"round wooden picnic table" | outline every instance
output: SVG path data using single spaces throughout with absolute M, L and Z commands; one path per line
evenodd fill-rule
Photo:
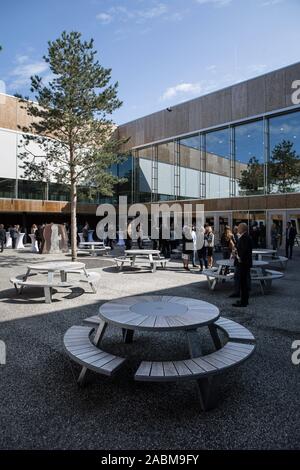
M 222 267 L 234 267 L 234 260 L 232 259 L 220 259 L 222 260 L 217 260 L 216 263 L 217 264 Z M 268 265 L 268 263 L 267 261 L 257 260 L 253 260 L 252 263 L 253 267 L 262 267 Z
M 85 264 L 81 262 L 50 261 L 52 262 L 43 262 L 32 264 L 27 266 L 27 272 L 25 276 L 25 280 L 29 275 L 31 271 L 45 272 L 48 273 L 48 282 L 53 282 L 53 277 L 55 272 L 60 272 L 61 276 L 61 280 L 64 281 L 65 279 L 65 272 L 75 270 L 81 270 L 87 275 L 85 268 Z
M 131 249 L 129 250 L 125 250 L 125 254 L 127 258 L 130 258 L 131 262 L 131 267 L 134 267 L 135 265 L 136 258 L 148 258 L 150 267 L 153 273 L 154 272 L 156 271 L 156 265 L 155 260 L 153 258 L 154 255 L 157 259 L 160 255 L 160 250 L 152 249 Z
M 136 256 L 139 255 L 158 255 L 160 254 L 160 250 L 150 249 L 132 249 L 128 250 L 125 250 L 125 254 L 128 255 Z
M 277 250 L 269 249 L 255 249 L 253 250 L 252 251 L 252 255 L 256 257 L 256 259 L 261 261 L 263 256 L 274 255 L 277 253 Z
M 201 354 L 201 343 L 197 328 L 208 326 L 210 332 L 214 342 L 219 342 L 219 338 L 217 333 L 217 329 L 214 323 L 220 316 L 219 309 L 214 305 L 201 300 L 174 296 L 145 295 L 143 296 L 134 296 L 123 299 L 118 299 L 107 302 L 99 308 L 99 316 L 101 320 L 96 336 L 97 340 L 101 337 L 107 326 L 109 324 L 122 328 L 124 341 L 127 343 L 132 343 L 133 335 L 135 330 L 144 330 L 154 332 L 181 330 L 186 331 L 189 348 L 191 355 Z

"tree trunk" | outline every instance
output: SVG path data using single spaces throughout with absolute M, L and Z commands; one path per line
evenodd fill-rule
M 76 261 L 77 257 L 77 191 L 76 182 L 72 180 L 71 185 L 71 249 L 72 261 Z

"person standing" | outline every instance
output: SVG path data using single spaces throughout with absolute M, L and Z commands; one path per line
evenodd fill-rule
M 39 253 L 42 254 L 45 242 L 44 236 L 44 232 L 45 224 L 41 224 L 43 225 L 39 225 L 35 233 L 35 237 L 38 244 Z
M 279 231 L 277 226 L 274 222 L 271 227 L 271 229 L 270 233 L 271 239 L 272 249 L 277 251 L 278 245 L 279 235 Z
M 18 230 L 17 225 L 14 225 L 10 230 L 10 234 L 12 241 L 12 248 L 14 249 L 16 248 L 16 244 L 18 236 Z
M 183 244 L 182 253 L 183 265 L 184 269 L 188 271 L 190 270 L 188 265 L 189 265 L 190 256 L 193 252 L 193 247 L 192 249 L 193 244 L 192 237 L 192 233 L 191 226 L 187 225 L 186 224 L 183 228 L 182 235 Z
M 240 223 L 238 227 L 239 238 L 237 246 L 234 264 L 237 269 L 239 273 L 240 293 L 240 300 L 232 305 L 236 307 L 247 307 L 249 298 L 250 278 L 250 270 L 252 266 L 252 242 L 251 238 L 248 233 L 248 227 L 246 223 Z
M 297 233 L 296 230 L 290 221 L 287 222 L 286 233 L 286 257 L 290 259 L 292 259 L 293 249 L 294 244 Z
M 193 251 L 193 257 L 192 261 L 193 263 L 193 267 L 197 267 L 196 263 L 197 249 L 197 235 L 196 228 L 195 224 L 193 224 L 192 229 L 192 233 Z
M 200 267 L 199 271 L 202 272 L 203 270 L 203 264 L 206 270 L 208 268 L 207 257 L 207 248 L 205 245 L 205 234 L 207 230 L 202 226 L 200 227 L 196 229 L 197 241 L 197 248 L 198 248 L 197 252 L 200 265 Z
M 82 234 L 84 242 L 88 242 L 88 236 L 89 226 L 88 222 L 86 222 L 82 230 Z
M 211 226 L 209 226 L 208 225 L 207 230 L 205 237 L 205 241 L 207 248 L 207 254 L 208 264 L 208 268 L 212 268 L 213 264 L 213 260 L 214 240 L 214 234 Z
M 136 228 L 137 236 L 137 241 L 138 247 L 139 249 L 143 249 L 143 232 L 142 228 L 141 223 L 139 223 Z
M 126 250 L 131 250 L 132 248 L 132 222 L 131 220 L 128 224 L 127 229 L 127 235 L 125 241 L 125 246 Z
M 2 224 L 0 224 L 0 247 L 1 253 L 2 253 L 4 249 L 4 245 L 6 241 L 6 232 L 4 228 L 4 225 Z
M 221 244 L 223 256 L 223 259 L 230 259 L 231 255 L 232 252 L 235 246 L 234 237 L 233 239 L 233 234 L 229 226 L 225 226 L 224 231 L 221 237 Z

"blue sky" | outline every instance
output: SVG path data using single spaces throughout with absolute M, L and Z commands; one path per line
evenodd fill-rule
M 6 92 L 10 94 L 19 93 L 29 95 L 30 75 L 36 73 L 48 79 L 49 73 L 42 57 L 47 50 L 47 41 L 55 39 L 64 31 L 79 30 L 87 40 L 93 36 L 101 64 L 112 69 L 112 78 L 119 81 L 119 96 L 124 104 L 112 117 L 119 124 L 260 74 L 299 61 L 300 41 L 300 0 L 43 0 L 1 1 L 0 12 L 1 16 L 0 41 L 4 49 L 0 55 L 0 79 L 6 83 Z

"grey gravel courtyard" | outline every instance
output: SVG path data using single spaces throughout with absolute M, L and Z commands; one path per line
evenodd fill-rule
M 17 253 L 7 250 L 0 254 L 0 339 L 5 341 L 7 349 L 7 364 L 0 366 L 1 385 L 0 389 L 1 449 L 274 449 L 300 449 L 300 405 L 299 382 L 300 367 L 291 363 L 291 343 L 300 337 L 300 253 L 298 248 L 282 280 L 275 282 L 269 295 L 263 296 L 254 283 L 249 307 L 235 310 L 231 305 L 233 299 L 227 298 L 231 291 L 230 284 L 219 285 L 213 293 L 208 290 L 206 279 L 196 271 L 184 273 L 180 262 L 172 261 L 167 269 L 152 273 L 148 271 L 126 270 L 117 273 L 109 258 L 95 257 L 80 258 L 92 269 L 101 273 L 101 283 L 96 295 L 80 289 L 60 290 L 53 295 L 53 304 L 45 304 L 40 289 L 27 289 L 18 297 L 9 281 L 11 275 L 25 273 L 27 264 L 37 261 L 68 259 L 64 256 L 36 255 L 26 251 Z M 218 387 L 218 406 L 213 410 L 204 413 L 200 411 L 196 385 L 192 381 L 166 384 L 134 383 L 133 375 L 139 359 L 184 358 L 189 356 L 184 333 L 136 333 L 133 344 L 124 345 L 120 330 L 109 327 L 102 343 L 108 351 L 131 358 L 123 369 L 113 378 L 106 378 L 90 372 L 87 385 L 79 389 L 74 381 L 69 361 L 63 350 L 63 335 L 70 326 L 82 324 L 84 318 L 97 314 L 100 304 L 111 299 L 146 293 L 191 297 L 208 301 L 218 306 L 223 316 L 233 319 L 250 329 L 257 339 L 257 347 L 253 356 L 244 364 L 223 376 Z M 204 352 L 210 348 L 209 338 L 203 333 Z M 81 368 L 74 364 L 72 369 L 77 374 Z

